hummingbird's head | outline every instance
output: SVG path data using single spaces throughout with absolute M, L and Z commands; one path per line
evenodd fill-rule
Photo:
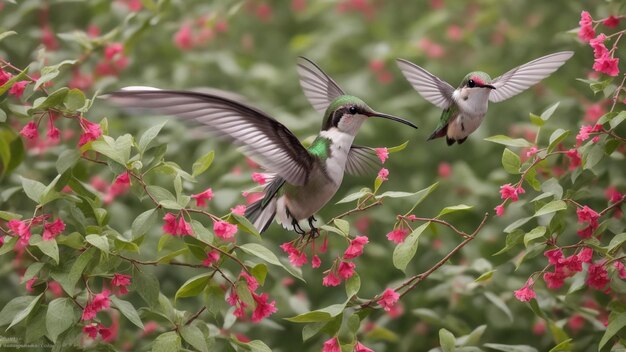
M 478 88 L 497 89 L 492 84 L 492 79 L 487 73 L 479 71 L 475 71 L 470 73 L 465 76 L 459 87 L 460 89 L 464 88 L 471 89 Z
M 384 118 L 403 123 L 417 129 L 417 126 L 406 120 L 395 116 L 377 112 L 371 108 L 362 100 L 354 96 L 342 95 L 331 102 L 328 107 L 325 113 L 325 117 L 322 130 L 329 130 L 333 128 L 345 133 L 356 135 L 362 123 L 369 117 L 377 117 Z

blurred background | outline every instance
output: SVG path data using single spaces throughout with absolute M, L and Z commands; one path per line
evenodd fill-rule
M 19 34 L 0 42 L 0 55 L 19 67 L 45 65 L 78 58 L 80 63 L 65 68 L 53 84 L 78 88 L 90 96 L 133 84 L 178 89 L 209 87 L 234 91 L 284 124 L 302 140 L 309 143 L 319 130 L 323 118 L 311 108 L 301 91 L 295 68 L 298 55 L 312 59 L 347 92 L 363 98 L 372 108 L 409 119 L 420 127 L 417 131 L 384 120 L 366 121 L 354 143 L 375 147 L 394 146 L 409 140 L 406 150 L 392 155 L 385 165 L 391 173 L 382 190 L 416 191 L 439 181 L 438 190 L 415 210 L 414 215 L 431 218 L 443 207 L 462 203 L 475 206 L 472 210 L 450 215 L 448 221 L 469 232 L 499 203 L 499 185 L 515 181 L 501 169 L 502 147 L 482 139 L 499 133 L 533 141 L 536 129 L 529 123 L 529 113 L 538 114 L 559 100 L 560 106 L 539 137 L 545 141 L 555 128 L 575 129 L 587 118 L 600 116 L 608 107 L 595 99 L 585 84 L 575 78 L 587 78 L 593 62 L 592 49 L 579 43 L 575 33 L 582 10 L 589 10 L 596 19 L 615 14 L 621 5 L 604 2 L 484 0 L 461 1 L 305 0 L 279 1 L 142 1 L 125 0 L 55 1 L 29 0 L 0 2 L 0 30 L 16 30 Z M 444 327 L 461 336 L 486 323 L 483 342 L 530 345 L 543 352 L 554 344 L 545 327 L 524 304 L 513 299 L 512 291 L 522 286 L 529 274 L 544 267 L 542 259 L 527 262 L 515 273 L 514 253 L 493 256 L 504 244 L 503 228 L 522 214 L 523 200 L 509 207 L 504 217 L 491 220 L 479 236 L 456 257 L 403 299 L 397 313 L 372 313 L 362 332 L 368 346 L 378 351 L 427 351 L 438 346 L 438 329 Z M 484 124 L 462 145 L 447 146 L 443 139 L 426 142 L 442 112 L 419 96 L 402 76 L 395 63 L 396 57 L 413 61 L 456 87 L 467 72 L 480 69 L 495 77 L 532 59 L 561 50 L 575 50 L 575 56 L 553 75 L 531 89 L 507 101 L 491 105 Z M 211 186 L 216 193 L 209 210 L 222 215 L 233 205 L 246 203 L 240 192 L 252 188 L 251 168 L 243 156 L 229 145 L 199 134 L 193 127 L 170 120 L 158 138 L 168 145 L 166 158 L 189 170 L 194 161 L 209 150 L 217 151 L 213 167 L 195 184 L 184 184 L 192 194 Z M 306 285 L 287 278 L 283 272 L 270 272 L 264 289 L 279 302 L 279 312 L 261 324 L 236 324 L 233 331 L 262 340 L 277 351 L 317 351 L 322 347 L 320 337 L 302 343 L 301 326 L 279 319 L 344 300 L 343 287 L 329 288 L 321 286 L 322 271 L 304 267 Z M 396 200 L 348 220 L 371 239 L 364 256 L 356 261 L 362 284 L 359 297 L 371 297 L 400 282 L 406 276 L 392 266 L 393 243 L 384 237 L 392 228 L 396 216 L 410 209 L 411 200 Z M 407 270 L 407 276 L 424 271 L 456 246 L 462 239 L 444 227 L 434 227 L 421 237 L 418 253 Z M 139 134 L 165 118 L 146 115 L 133 117 L 98 100 L 85 117 L 96 122 L 107 117 L 110 135 Z M 13 184 L 19 174 L 55 175 L 54 162 L 63 148 L 56 146 L 39 155 L 34 148 L 22 167 L 10 178 L 0 179 L 0 189 Z M 112 226 L 122 232 L 129 228 L 134 218 L 149 207 L 132 197 L 121 196 L 109 205 Z M 567 326 L 572 311 L 556 311 L 556 317 L 570 336 L 576 336 L 576 350 L 587 351 L 601 336 L 596 322 L 586 321 L 574 327 Z M 171 297 L 194 271 L 160 267 L 154 270 L 160 279 L 162 292 Z M 6 264 L 0 274 L 0 305 L 22 293 Z M 346 177 L 334 201 L 373 183 L 372 177 Z M 275 224 L 264 235 L 265 244 L 279 253 L 278 245 L 295 237 Z M 108 168 L 88 164 L 82 172 L 86 182 L 95 174 L 110 183 L 115 177 Z M 159 226 L 147 235 L 144 256 L 156 257 L 156 244 L 162 232 Z M 352 206 L 330 204 L 319 214 L 327 220 Z M 112 43 L 122 43 L 124 51 L 107 61 L 104 49 Z M 332 237 L 328 259 L 340 254 L 346 245 Z M 176 303 L 180 309 L 195 310 L 202 300 L 182 299 Z M 475 284 L 474 278 L 491 269 L 497 269 L 492 280 Z M 131 331 L 120 331 L 117 347 L 134 338 Z M 133 346 L 144 349 L 151 339 L 148 335 Z M 540 300 L 549 306 L 556 297 L 543 295 Z M 220 327 L 223 316 L 210 321 Z

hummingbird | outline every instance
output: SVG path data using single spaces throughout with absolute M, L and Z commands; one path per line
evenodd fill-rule
M 466 75 L 456 89 L 446 82 L 422 68 L 404 59 L 397 59 L 397 63 L 404 76 L 418 93 L 424 98 L 436 106 L 443 109 L 439 123 L 434 131 L 427 139 L 431 140 L 445 136 L 447 144 L 451 146 L 456 142 L 461 145 L 481 124 L 488 110 L 488 102 L 500 102 L 519 94 L 548 76 L 559 68 L 573 55 L 573 51 L 563 51 L 544 56 L 517 67 L 493 79 L 485 72 L 475 71 Z
M 214 90 L 200 91 L 163 90 L 147 87 L 127 87 L 109 94 L 107 99 L 123 107 L 146 109 L 200 123 L 205 131 L 224 138 L 243 147 L 243 152 L 271 173 L 270 180 L 264 187 L 264 197 L 247 207 L 245 215 L 260 232 L 264 232 L 275 218 L 285 228 L 304 236 L 307 220 L 312 234 L 317 233 L 314 216 L 334 195 L 342 182 L 344 174 L 362 174 L 372 168 L 377 159 L 373 148 L 353 145 L 353 141 L 363 122 L 372 117 L 388 119 L 417 128 L 413 123 L 399 117 L 375 111 L 362 100 L 354 96 L 345 94 L 341 88 L 313 62 L 300 56 L 297 68 L 305 95 L 317 110 L 325 114 L 321 130 L 310 146 L 306 148 L 289 129 L 272 117 L 232 93 Z

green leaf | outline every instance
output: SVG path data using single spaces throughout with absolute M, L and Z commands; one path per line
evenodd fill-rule
M 167 352 L 180 351 L 182 346 L 181 339 L 176 332 L 171 331 L 169 332 L 163 333 L 156 338 L 153 343 L 152 348 L 152 352 Z
M 486 272 L 482 274 L 477 278 L 473 281 L 476 282 L 476 283 L 486 281 L 492 278 L 493 275 L 497 270 L 494 269 Z
M 455 336 L 449 331 L 443 328 L 439 330 L 439 339 L 441 348 L 443 352 L 453 352 L 455 351 L 455 347 L 456 341 Z
M 540 216 L 548 214 L 567 209 L 567 205 L 564 201 L 560 200 L 555 200 L 545 205 L 538 210 L 534 215 L 534 217 Z
M 179 298 L 196 296 L 200 294 L 204 289 L 209 282 L 212 276 L 212 272 L 208 272 L 193 277 L 187 280 L 177 291 L 175 295 L 175 301 Z
M 15 35 L 18 33 L 14 31 L 6 31 L 0 34 L 0 41 L 1 41 L 10 36 Z
M 247 243 L 240 246 L 239 248 L 245 252 L 249 254 L 257 257 L 265 261 L 270 264 L 281 267 L 282 268 L 295 277 L 303 281 L 302 275 L 297 271 L 290 267 L 283 265 L 278 259 L 275 254 L 268 249 L 263 246 L 259 244 L 253 243 Z
M 214 151 L 210 151 L 201 157 L 193 163 L 192 168 L 192 177 L 196 177 L 200 175 L 206 171 L 211 165 L 214 159 L 215 154 Z
M 284 318 L 291 322 L 297 323 L 301 323 L 322 322 L 328 321 L 342 313 L 345 308 L 345 303 L 341 304 L 334 304 L 325 308 L 301 314 L 294 317 L 288 318 Z
M 230 341 L 232 341 L 238 345 L 243 347 L 246 351 L 255 352 L 272 352 L 272 351 L 263 341 L 259 340 L 255 340 L 248 342 L 242 342 L 236 338 L 232 340 Z
M 0 211 L 0 219 L 7 221 L 14 220 L 12 219 L 16 219 L 18 220 L 22 218 L 22 215 L 6 211 Z
M 485 290 L 484 294 L 487 299 L 496 307 L 504 313 L 509 318 L 510 322 L 513 322 L 513 314 L 503 300 L 498 296 L 491 292 Z
M 34 90 L 36 90 L 42 85 L 50 81 L 56 77 L 60 74 L 60 68 L 65 65 L 74 65 L 78 60 L 65 60 L 56 65 L 43 67 L 41 70 L 41 77 L 37 80 L 35 85 Z
M 30 240 L 30 244 L 35 246 L 39 248 L 43 253 L 53 259 L 58 266 L 59 263 L 59 251 L 57 243 L 55 239 L 47 240 L 43 240 L 40 235 L 32 235 Z
M 389 153 L 393 153 L 398 152 L 404 150 L 407 146 L 409 142 L 408 140 L 400 145 L 392 147 L 387 148 L 387 150 Z
M 622 244 L 626 242 L 626 233 L 620 233 L 612 238 L 608 246 L 607 245 L 607 250 L 610 254 L 620 248 Z
M 437 188 L 438 184 L 438 182 L 437 182 L 426 188 L 414 193 L 415 196 L 417 196 L 417 199 L 412 207 L 406 214 L 410 214 L 419 204 Z M 377 196 L 376 199 L 380 199 L 381 196 Z
M 74 166 L 77 163 L 81 156 L 79 149 L 67 149 L 61 153 L 56 163 L 56 169 L 59 174 L 63 173 Z
M 95 255 L 96 249 L 92 247 L 83 252 L 76 260 L 72 265 L 72 266 L 66 280 L 59 282 L 67 293 L 73 296 L 74 294 L 74 289 L 78 281 L 82 275 L 85 269 Z
M 226 307 L 226 302 L 224 298 L 224 291 L 218 285 L 213 283 L 209 283 L 204 292 L 203 297 L 204 304 L 207 309 L 214 317 L 219 315 Z
M 28 297 L 33 299 L 21 310 L 17 312 L 13 318 L 10 325 L 7 328 L 7 330 L 16 325 L 26 318 L 27 318 L 30 313 L 31 313 L 41 297 L 42 297 L 43 293 L 42 293 L 37 296 L 34 297 L 30 296 Z
M 506 227 L 503 231 L 506 233 L 510 233 L 522 226 L 533 218 L 534 217 L 525 217 L 517 220 Z
M 547 121 L 553 114 L 558 107 L 560 103 L 561 102 L 556 102 L 556 103 L 547 108 L 544 112 L 541 113 L 541 116 L 540 116 L 543 121 Z
M 151 209 L 144 212 L 138 216 L 133 222 L 131 228 L 132 238 L 135 239 L 147 233 L 148 231 L 154 224 L 156 222 L 158 213 L 157 213 L 156 209 Z
M 567 352 L 572 351 L 573 347 L 571 343 L 573 339 L 569 338 L 568 339 L 561 342 L 551 349 L 550 348 L 549 352 Z
M 244 216 L 237 214 L 231 214 L 238 224 L 240 228 L 249 233 L 260 239 L 261 239 L 261 235 L 254 225 L 246 218 Z
M 341 219 L 335 219 L 333 222 L 334 225 L 346 236 L 348 236 L 350 232 L 350 225 L 348 221 Z
M 26 79 L 27 73 L 29 69 L 28 67 L 22 71 L 18 74 L 14 76 L 2 85 L 0 87 L 0 95 L 2 95 L 12 87 L 16 82 L 21 81 Z
M 39 298 L 40 296 L 22 296 L 14 298 L 6 304 L 0 312 L 0 326 L 3 326 L 9 324 L 17 314 L 25 309 L 32 303 L 35 298 Z
M 513 138 L 503 135 L 497 135 L 483 139 L 487 141 L 503 145 L 514 147 L 531 147 L 534 145 L 533 144 L 526 140 L 522 138 L 513 139 Z
M 50 302 L 48 306 L 45 321 L 45 325 L 49 336 L 53 342 L 56 342 L 57 337 L 62 333 L 77 323 L 79 319 L 79 313 L 75 305 L 70 298 L 57 298 Z
M 86 98 L 84 94 L 81 90 L 75 88 L 68 91 L 64 99 L 64 104 L 67 109 L 71 111 L 81 111 L 84 107 L 86 102 Z
M 545 121 L 539 116 L 535 114 L 531 113 L 529 114 L 529 118 L 532 124 L 533 124 L 540 127 L 544 125 L 545 123 Z
M 501 344 L 487 343 L 482 346 L 499 351 L 506 352 L 539 352 L 535 348 L 530 346 L 524 345 L 507 345 Z
M 176 199 L 175 197 L 171 192 L 164 188 L 157 186 L 152 185 L 148 185 L 147 188 L 147 192 L 149 193 L 160 203 L 164 201 L 170 201 L 176 203 Z
M 203 224 L 196 220 L 192 219 L 191 222 L 192 230 L 197 239 L 202 242 L 209 245 L 212 245 L 214 241 L 214 237 L 213 235 Z
M 89 243 L 101 250 L 103 252 L 109 254 L 110 252 L 109 242 L 107 237 L 103 235 L 102 235 L 91 234 L 86 236 L 85 240 Z
M 468 210 L 473 208 L 473 206 L 465 205 L 466 204 L 462 204 L 458 205 L 446 207 L 440 211 L 440 213 L 435 217 L 438 218 L 444 215 L 460 211 Z
M 43 194 L 46 188 L 45 185 L 37 181 L 25 178 L 20 176 L 21 181 L 24 191 L 28 197 L 36 203 L 40 203 Z
M 360 277 L 359 277 L 358 273 L 354 272 L 353 276 L 348 279 L 345 284 L 346 294 L 348 298 L 349 299 L 355 295 L 357 294 L 360 289 L 361 283 Z
M 131 303 L 120 299 L 114 295 L 110 295 L 110 299 L 112 303 L 128 320 L 141 329 L 144 329 L 144 326 L 140 318 L 138 313 L 134 307 Z
M 392 260 L 395 267 L 404 272 L 408 264 L 414 256 L 417 250 L 418 246 L 418 242 L 419 238 L 422 233 L 428 226 L 431 222 L 426 222 L 417 228 L 410 234 L 408 235 L 402 243 L 398 244 L 394 250 Z
M 159 283 L 158 279 L 153 275 L 149 273 L 144 270 L 140 271 L 135 268 L 133 271 L 131 287 L 133 288 L 133 291 L 137 292 L 150 307 L 156 307 L 159 302 L 159 294 L 160 290 Z
M 264 263 L 260 263 L 256 265 L 250 270 L 252 275 L 255 277 L 260 285 L 263 286 L 268 272 L 267 264 L 266 266 Z
M 20 281 L 20 283 L 24 283 L 36 276 L 41 270 L 44 267 L 45 263 L 41 262 L 36 262 L 34 263 L 29 265 L 25 272 L 24 273 Z
M 336 203 L 337 204 L 349 203 L 362 198 L 363 197 L 369 194 L 371 194 L 371 190 L 368 188 L 364 188 L 359 191 L 346 196 Z
M 529 243 L 536 239 L 543 237 L 546 232 L 546 227 L 544 226 L 538 226 L 524 235 L 524 243 L 525 247 L 528 247 Z
M 127 164 L 130 158 L 130 153 L 132 145 L 132 136 L 129 134 L 125 134 L 114 140 L 112 137 L 105 135 L 102 136 L 102 140 L 96 140 L 91 143 L 91 149 L 99 153 L 124 166 Z
M 505 148 L 503 152 L 502 159 L 502 164 L 505 171 L 510 174 L 519 174 L 520 172 L 521 163 L 520 159 L 518 155 L 507 148 Z
M 598 144 L 593 144 L 586 154 L 584 154 L 583 161 L 583 169 L 587 170 L 592 168 L 600 162 L 605 155 L 603 146 Z
M 609 323 L 604 334 L 601 339 L 598 346 L 598 350 L 600 350 L 621 330 L 626 326 L 626 312 L 611 312 L 609 319 Z
M 182 337 L 186 342 L 197 350 L 204 352 L 208 352 L 209 348 L 207 345 L 204 335 L 200 329 L 195 325 L 182 325 L 179 330 Z
M 153 126 L 144 132 L 140 138 L 138 144 L 138 148 L 141 154 L 145 153 L 151 147 L 150 144 L 158 134 L 167 122 L 166 120 L 160 124 Z
M 552 133 L 549 139 L 549 145 L 547 149 L 548 153 L 552 152 L 563 140 L 569 136 L 570 132 L 569 130 L 566 130 L 559 128 Z

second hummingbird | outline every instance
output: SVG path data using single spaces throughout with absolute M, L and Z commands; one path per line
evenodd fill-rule
M 422 97 L 443 110 L 439 123 L 433 133 L 429 136 L 428 140 L 445 136 L 447 144 L 451 145 L 457 142 L 461 144 L 480 126 L 488 110 L 488 102 L 499 102 L 517 95 L 545 78 L 562 66 L 574 54 L 570 51 L 563 51 L 544 56 L 517 67 L 492 80 L 487 73 L 479 71 L 471 72 L 464 77 L 457 89 L 419 66 L 402 59 L 397 60 L 398 65 L 406 78 L 413 87 Z

